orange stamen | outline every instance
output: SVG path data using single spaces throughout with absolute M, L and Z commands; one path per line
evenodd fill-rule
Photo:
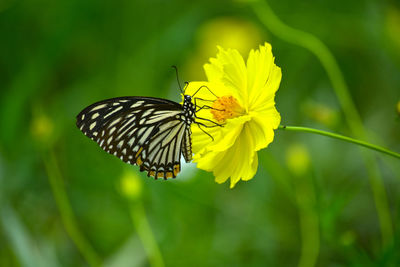
M 232 96 L 223 96 L 219 98 L 213 103 L 212 107 L 211 112 L 215 120 L 219 122 L 224 122 L 228 119 L 237 117 L 243 114 L 243 109 L 239 104 L 237 100 L 237 99 Z

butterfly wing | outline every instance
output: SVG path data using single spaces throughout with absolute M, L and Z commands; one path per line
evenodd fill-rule
M 182 141 L 187 127 L 184 122 L 178 119 L 172 119 L 165 122 L 160 125 L 158 130 L 145 146 L 143 146 L 143 151 L 141 156 L 137 159 L 139 163 L 143 162 L 140 166 L 141 170 L 145 170 L 148 171 L 148 175 L 158 178 L 174 178 L 181 170 L 180 160 Z
M 174 178 L 180 172 L 180 155 L 182 151 L 182 141 L 188 128 L 191 129 L 185 124 L 184 113 L 181 105 L 175 102 L 163 99 L 144 97 L 119 97 L 98 102 L 89 106 L 77 115 L 77 127 L 87 136 L 98 143 L 103 150 L 118 157 L 125 162 L 130 164 L 139 165 L 141 171 L 147 171 L 148 175 L 158 178 Z

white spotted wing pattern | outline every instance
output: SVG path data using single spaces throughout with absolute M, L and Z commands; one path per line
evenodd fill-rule
M 195 109 L 190 97 L 185 96 L 183 105 L 165 99 L 146 97 L 121 97 L 104 100 L 93 104 L 81 111 L 77 116 L 77 127 L 87 136 L 96 142 L 102 149 L 127 163 L 140 166 L 140 171 L 146 171 L 148 175 L 156 178 L 175 178 L 181 169 L 180 159 L 181 153 L 187 162 L 192 161 L 191 138 L 190 124 L 194 121 Z

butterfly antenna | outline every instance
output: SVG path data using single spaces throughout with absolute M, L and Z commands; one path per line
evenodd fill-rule
M 189 85 L 189 82 L 185 81 L 184 83 L 183 94 L 185 94 L 186 90 Z
M 174 68 L 176 73 L 177 82 L 180 90 L 183 95 L 184 93 L 184 91 L 182 89 L 179 78 L 178 71 L 177 67 L 174 65 L 171 67 Z

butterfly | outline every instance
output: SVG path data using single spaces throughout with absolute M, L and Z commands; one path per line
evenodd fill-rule
M 96 142 L 102 149 L 129 164 L 138 165 L 141 171 L 146 171 L 148 176 L 167 179 L 176 177 L 181 170 L 180 158 L 182 154 L 186 162 L 190 162 L 192 158 L 191 137 L 191 124 L 195 123 L 199 126 L 209 127 L 223 126 L 210 120 L 197 117 L 195 113 L 204 108 L 212 108 L 206 105 L 199 107 L 196 102 L 192 103 L 192 97 L 203 87 L 200 87 L 193 96 L 183 94 L 183 105 L 166 99 L 151 97 L 118 97 L 97 102 L 83 109 L 77 116 L 76 125 L 84 134 Z M 212 122 L 213 126 L 207 125 L 198 121 L 198 119 Z M 211 137 L 207 132 L 200 128 Z

